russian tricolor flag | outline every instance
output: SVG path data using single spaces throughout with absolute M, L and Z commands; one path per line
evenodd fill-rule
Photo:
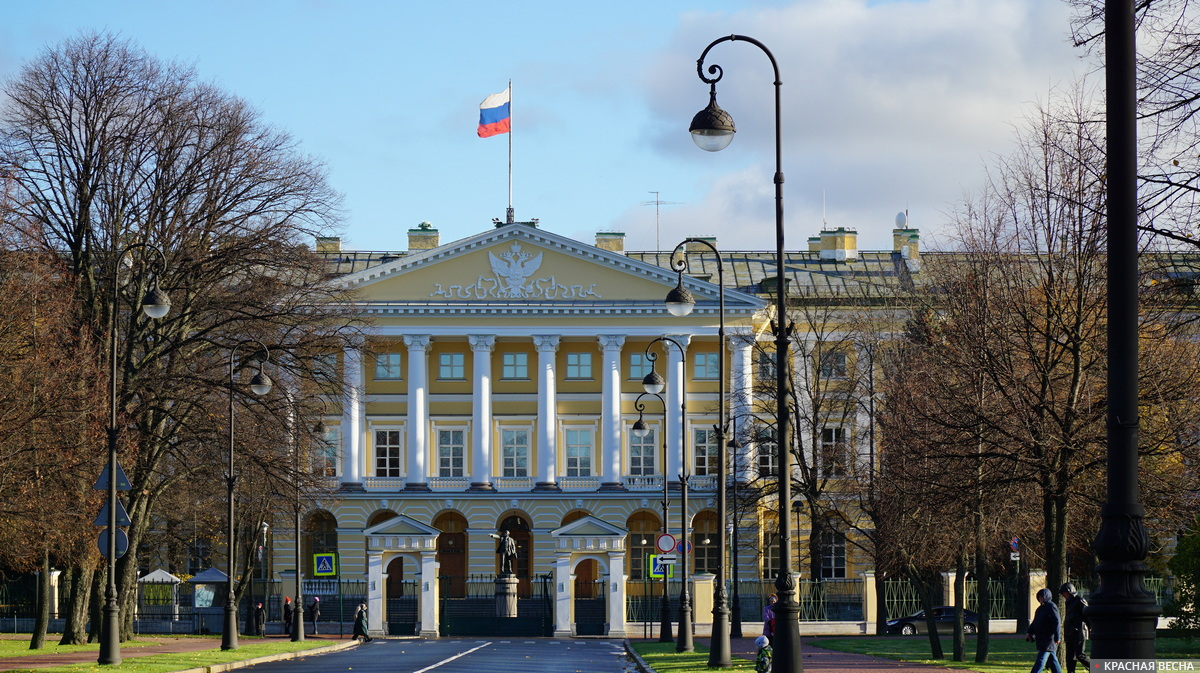
M 480 104 L 480 119 L 477 133 L 479 137 L 484 138 L 510 132 L 510 88 L 506 88 L 503 92 L 490 95 Z

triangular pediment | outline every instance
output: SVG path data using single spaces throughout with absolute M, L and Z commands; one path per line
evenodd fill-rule
M 428 536 L 435 537 L 440 534 L 439 530 L 430 526 L 403 515 L 397 515 L 363 531 L 363 535 L 370 536 Z
M 595 538 L 599 537 L 624 538 L 628 533 L 627 529 L 611 524 L 593 516 L 587 516 L 567 524 L 551 532 L 552 537 L 580 537 Z
M 426 310 L 432 307 L 467 310 L 516 306 L 524 308 L 574 306 L 620 307 L 641 312 L 659 312 L 666 293 L 677 284 L 677 275 L 670 270 L 533 227 L 515 224 L 483 232 L 433 249 L 395 259 L 335 280 L 341 286 L 355 290 L 359 301 L 373 309 Z M 726 290 L 726 311 L 731 315 L 752 313 L 766 306 L 764 301 L 750 294 Z M 685 284 L 700 303 L 716 301 L 720 290 L 715 284 L 685 276 Z

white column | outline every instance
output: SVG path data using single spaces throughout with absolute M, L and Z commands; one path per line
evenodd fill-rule
M 417 628 L 418 636 L 425 638 L 439 637 L 439 590 L 438 574 L 439 565 L 436 559 L 436 551 L 420 551 L 421 578 L 420 595 L 420 622 Z
M 622 552 L 608 552 L 609 566 L 607 613 L 608 631 L 606 636 L 611 637 L 622 638 L 626 637 L 626 578 L 624 569 L 626 554 Z
M 343 361 L 343 369 L 342 432 L 343 446 L 341 487 L 345 490 L 357 490 L 362 488 L 363 462 L 363 414 L 362 395 L 363 383 L 362 348 L 357 346 L 344 348 Z
M 753 351 L 756 338 L 751 332 L 730 333 L 728 340 L 732 350 L 731 356 L 730 379 L 728 383 L 731 399 L 732 436 L 737 438 L 743 446 L 734 457 L 734 468 L 738 479 L 744 482 L 753 480 L 757 476 L 754 471 L 757 467 L 751 459 L 754 451 L 752 406 L 754 377 L 752 369 Z
M 468 339 L 473 352 L 473 408 L 472 457 L 470 468 L 470 491 L 492 491 L 492 421 L 492 363 L 491 359 L 496 337 L 492 335 L 469 335 Z
M 368 633 L 384 634 L 384 611 L 385 607 L 384 594 L 386 584 L 383 572 L 384 568 L 382 555 L 382 551 L 368 551 L 367 555 L 368 585 L 367 599 L 368 613 Z
M 428 401 L 427 356 L 431 339 L 430 335 L 404 335 L 403 339 L 408 349 L 408 405 L 406 490 L 417 491 L 429 491 L 426 458 L 429 452 L 428 437 Z
M 572 626 L 573 601 L 572 596 L 573 580 L 570 572 L 571 558 L 570 552 L 557 552 L 554 564 L 554 575 L 556 604 L 555 609 L 555 622 L 554 637 L 574 637 Z
M 621 389 L 621 351 L 626 337 L 619 335 L 602 335 L 598 337 L 603 356 L 601 368 L 602 390 L 601 447 L 602 474 L 600 491 L 618 491 L 625 490 L 620 481 L 622 472 L 621 409 L 620 399 Z
M 559 335 L 533 335 L 533 340 L 538 353 L 538 475 L 534 490 L 547 491 L 555 491 L 560 490 L 556 483 L 557 469 L 557 416 L 556 393 L 556 354 L 560 341 Z
M 666 381 L 665 397 L 667 409 L 665 429 L 667 444 L 667 470 L 665 474 L 669 480 L 678 480 L 682 472 L 685 459 L 685 444 L 683 436 L 686 420 L 681 418 L 681 407 L 684 392 L 685 354 L 673 345 L 665 342 L 661 343 L 668 357 L 663 376 Z M 667 335 L 686 351 L 690 341 L 690 335 Z

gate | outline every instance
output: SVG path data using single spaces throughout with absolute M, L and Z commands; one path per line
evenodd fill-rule
M 442 636 L 537 637 L 549 637 L 553 635 L 553 597 L 551 574 L 519 578 L 517 618 L 497 618 L 494 575 L 440 576 L 440 610 L 439 631 Z
M 397 635 L 410 636 L 416 633 L 418 618 L 418 582 L 414 580 L 388 583 L 386 601 L 386 611 L 387 619 L 386 628 L 388 635 Z
M 605 635 L 606 614 L 607 604 L 606 580 L 576 580 L 574 584 L 574 612 L 576 635 Z

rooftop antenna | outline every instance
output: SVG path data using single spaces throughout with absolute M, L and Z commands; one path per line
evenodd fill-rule
M 644 206 L 654 205 L 656 210 L 656 251 L 661 252 L 659 217 L 661 205 L 679 205 L 683 202 L 665 201 L 660 200 L 660 191 L 647 191 L 655 196 L 654 200 L 646 201 L 641 202 L 639 205 Z
M 827 228 L 826 190 L 822 189 L 822 229 Z

